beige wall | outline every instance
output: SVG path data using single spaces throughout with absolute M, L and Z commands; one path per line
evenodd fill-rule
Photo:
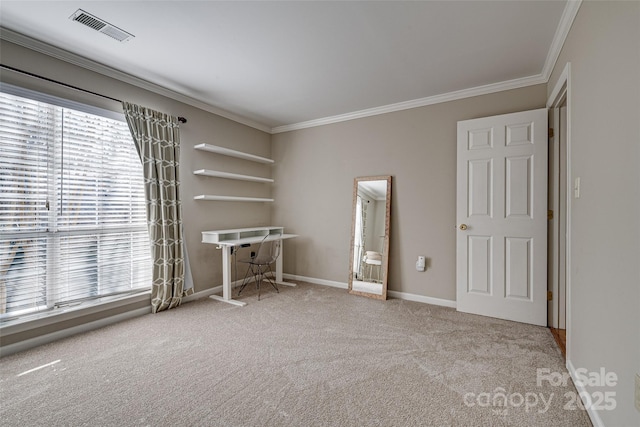
M 455 300 L 455 262 L 456 124 L 461 120 L 545 107 L 546 85 L 529 87 L 307 129 L 273 135 L 273 155 L 275 160 L 273 221 L 301 237 L 287 242 L 285 246 L 285 271 L 292 274 L 344 283 L 348 280 L 353 179 L 358 176 L 393 175 L 390 240 L 389 289 L 438 299 Z M 415 265 L 418 255 L 425 255 L 428 259 L 427 272 L 416 272 Z
M 637 225 L 640 218 L 640 64 L 640 2 L 583 2 L 565 44 L 548 85 L 548 91 L 552 90 L 567 62 L 571 63 L 570 119 L 571 123 L 571 179 L 581 177 L 581 197 L 572 201 L 571 228 L 571 274 L 569 358 L 574 367 L 597 371 L 602 367 L 619 375 L 619 385 L 615 388 L 617 407 L 615 411 L 600 411 L 599 415 L 606 426 L 640 425 L 640 414 L 633 405 L 633 375 L 640 372 L 640 230 Z M 596 387 L 588 391 L 606 391 Z
M 548 85 L 540 85 L 271 136 L 191 106 L 3 41 L 1 45 L 2 63 L 190 119 L 182 127 L 182 183 L 186 236 L 197 292 L 221 283 L 219 252 L 210 246 L 200 244 L 200 230 L 275 223 L 301 236 L 285 243 L 285 272 L 343 283 L 347 283 L 353 178 L 357 176 L 393 174 L 389 289 L 429 297 L 455 300 L 455 196 L 456 121 L 542 107 L 566 63 L 571 62 L 572 177 L 582 177 L 582 198 L 573 201 L 571 221 L 571 299 L 569 356 L 573 366 L 596 370 L 603 367 L 618 374 L 617 410 L 598 414 L 606 425 L 639 425 L 640 418 L 633 406 L 633 375 L 640 370 L 640 231 L 636 225 L 640 214 L 640 50 L 640 2 L 583 2 Z M 269 176 L 271 167 L 193 151 L 191 147 L 203 141 L 274 158 L 274 205 L 192 201 L 194 195 L 205 193 L 270 196 L 271 186 L 192 176 L 191 170 L 201 168 L 220 169 L 232 172 Z M 115 104 L 2 71 L 1 79 L 113 109 Z M 414 270 L 417 255 L 428 256 L 428 270 L 423 273 Z
M 53 58 L 6 41 L 1 41 L 2 63 L 17 68 L 118 99 L 126 100 L 174 115 L 185 116 L 189 122 L 180 126 L 181 138 L 181 187 L 183 203 L 183 215 L 187 246 L 196 292 L 222 284 L 220 251 L 212 245 L 201 244 L 201 231 L 214 229 L 266 225 L 270 224 L 271 206 L 267 203 L 215 202 L 194 201 L 193 196 L 201 194 L 213 194 L 270 197 L 272 189 L 269 184 L 227 180 L 193 175 L 193 170 L 205 168 L 266 177 L 271 177 L 271 166 L 194 150 L 193 146 L 202 143 L 218 145 L 267 157 L 271 157 L 271 135 L 158 94 Z M 119 103 L 65 88 L 58 85 L 19 75 L 10 71 L 1 70 L 1 82 L 18 84 L 22 86 L 117 111 L 122 112 Z

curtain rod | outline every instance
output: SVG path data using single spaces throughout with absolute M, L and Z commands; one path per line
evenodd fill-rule
M 118 99 L 98 93 L 84 89 L 65 83 L 45 77 L 29 72 L 22 70 L 9 66 L 0 63 L 0 67 L 16 72 L 32 77 L 36 78 L 50 82 L 69 88 L 90 94 L 114 101 L 121 103 L 123 102 Z M 187 118 L 179 116 L 178 121 L 182 123 L 187 123 Z

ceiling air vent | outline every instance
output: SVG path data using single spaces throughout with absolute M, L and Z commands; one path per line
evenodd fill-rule
M 103 20 L 92 15 L 81 9 L 79 9 L 69 18 L 71 19 L 108 36 L 121 42 L 127 41 L 135 36 Z

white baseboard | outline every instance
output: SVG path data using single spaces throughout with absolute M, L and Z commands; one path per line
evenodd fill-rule
M 589 392 L 579 380 L 576 370 L 571 361 L 572 360 L 566 360 L 566 367 L 570 375 L 577 390 L 579 396 L 582 398 L 583 395 L 589 395 Z M 586 402 L 582 401 L 585 407 L 588 415 L 594 427 L 603 427 L 605 426 L 597 411 L 593 409 L 593 405 L 589 404 L 592 402 Z
M 15 343 L 0 347 L 0 357 L 6 356 L 68 337 L 77 334 L 90 331 L 96 329 L 129 319 L 151 313 L 151 306 L 148 306 L 101 319 L 91 322 L 64 329 Z
M 223 289 L 222 284 L 217 286 L 200 291 L 182 298 L 182 303 L 194 301 L 203 298 L 207 297 L 213 294 L 222 293 Z M 241 285 L 243 280 L 237 280 L 231 283 L 233 289 Z M 251 283 L 255 281 L 255 280 L 252 276 L 247 283 Z
M 456 308 L 456 301 L 442 299 L 402 292 L 396 291 L 388 291 L 388 295 L 394 298 L 399 299 L 435 305 L 453 308 Z M 321 285 L 334 287 L 342 289 L 348 289 L 348 283 L 327 280 L 297 275 L 287 274 L 283 274 L 283 277 L 292 280 L 298 280 Z
M 447 307 L 455 309 L 457 307 L 456 302 L 457 301 L 424 296 L 420 295 L 402 292 L 389 290 L 388 295 L 394 298 L 411 301 Z
M 61 330 L 15 343 L 0 347 L 0 358 L 9 355 L 80 333 L 86 332 L 125 320 L 151 313 L 151 307 L 149 306 L 108 317 L 84 324 Z M 442 306 L 455 308 L 457 302 L 396 291 L 388 291 L 389 296 L 394 298 Z M 290 274 L 282 274 L 285 279 L 296 280 L 348 290 L 348 283 Z M 222 292 L 222 284 L 193 294 L 183 298 L 182 302 L 188 302 L 204 298 L 210 295 Z M 599 427 L 602 423 L 597 413 L 590 414 L 592 420 L 597 419 L 598 423 L 594 422 L 594 426 Z M 231 283 L 234 288 L 241 284 L 241 279 Z M 571 362 L 567 362 L 567 367 L 575 379 L 575 373 L 569 367 Z
M 183 298 L 181 303 L 184 303 L 194 301 L 203 298 L 207 297 L 210 295 L 222 292 L 222 285 L 221 285 L 201 291 L 195 293 L 187 296 Z
M 327 280 L 297 275 L 283 273 L 283 278 L 293 280 L 297 280 L 311 283 L 316 284 L 344 289 L 348 289 L 348 283 Z

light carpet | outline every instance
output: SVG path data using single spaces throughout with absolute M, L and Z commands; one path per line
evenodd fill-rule
M 553 386 L 547 381 L 537 382 L 538 368 L 565 374 L 564 362 L 547 328 L 459 313 L 452 309 L 396 299 L 381 301 L 350 295 L 344 290 L 299 282 L 298 288 L 281 287 L 279 294 L 266 286 L 259 302 L 254 290 L 247 288 L 240 299 L 249 303 L 241 308 L 205 298 L 162 313 L 146 315 L 0 359 L 0 423 L 4 426 L 572 426 L 591 426 L 584 410 L 565 408 L 575 388 L 571 382 L 564 386 Z

